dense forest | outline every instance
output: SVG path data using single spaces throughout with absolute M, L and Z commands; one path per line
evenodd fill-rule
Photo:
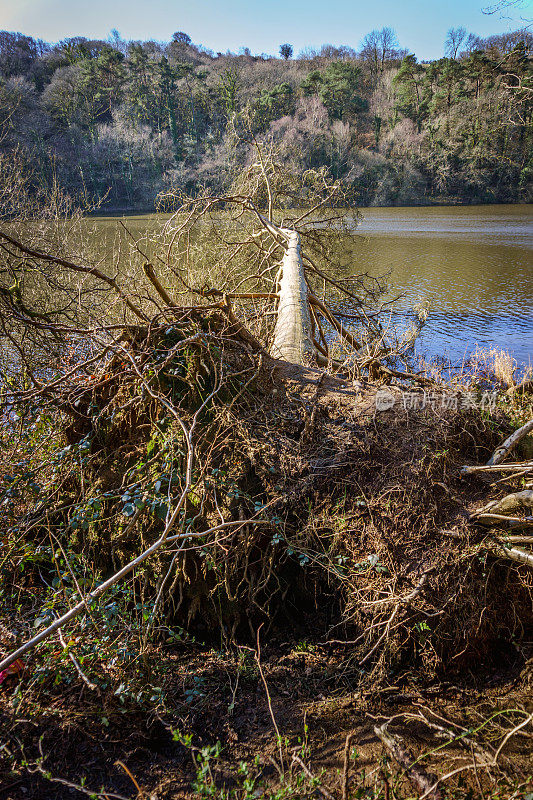
M 186 33 L 176 32 L 169 43 L 150 41 L 125 42 L 115 30 L 106 42 L 77 37 L 51 45 L 19 33 L 0 32 L 0 101 L 3 151 L 16 149 L 31 169 L 34 183 L 51 186 L 57 180 L 69 193 L 92 202 L 100 198 L 108 210 L 151 210 L 160 194 L 171 187 L 193 192 L 204 186 L 222 192 L 249 156 L 252 139 L 271 141 L 282 159 L 298 170 L 325 166 L 349 188 L 353 202 L 363 205 L 411 204 L 439 202 L 506 202 L 532 200 L 531 65 L 532 36 L 526 29 L 482 39 L 461 28 L 449 29 L 443 59 L 420 63 L 415 55 L 401 49 L 392 28 L 369 32 L 360 50 L 325 45 L 319 50 L 306 49 L 294 57 L 292 45 L 281 44 L 279 57 L 252 55 L 246 47 L 240 54 L 212 52 L 194 44 Z

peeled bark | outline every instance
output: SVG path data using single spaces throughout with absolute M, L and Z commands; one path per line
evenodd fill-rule
M 289 236 L 287 248 L 282 263 L 282 273 L 278 295 L 279 301 L 273 341 L 270 350 L 271 355 L 294 364 L 308 365 L 316 360 L 315 349 L 312 338 L 312 327 L 307 284 L 301 255 L 299 235 L 293 231 L 287 231 Z

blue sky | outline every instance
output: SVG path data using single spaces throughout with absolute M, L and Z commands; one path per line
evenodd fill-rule
M 483 8 L 492 0 L 373 0 L 265 0 L 261 3 L 249 0 L 101 0 L 0 0 L 0 29 L 17 31 L 53 42 L 74 34 L 106 39 L 112 28 L 117 28 L 124 38 L 168 40 L 176 29 L 186 31 L 195 42 L 217 51 L 236 50 L 248 46 L 253 53 L 277 53 L 282 42 L 292 43 L 296 53 L 305 46 L 318 46 L 323 43 L 344 44 L 357 48 L 365 34 L 374 28 L 389 26 L 396 30 L 401 45 L 416 53 L 420 60 L 442 56 L 444 38 L 449 27 L 462 26 L 482 37 L 523 26 L 523 18 L 531 17 L 532 0 L 523 0 L 521 10 L 512 9 L 507 16 L 483 14 Z

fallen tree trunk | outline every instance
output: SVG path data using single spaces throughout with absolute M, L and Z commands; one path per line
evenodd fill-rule
M 316 352 L 313 342 L 311 316 L 307 286 L 300 248 L 300 236 L 294 231 L 288 231 L 289 236 L 287 248 L 283 258 L 281 279 L 279 284 L 277 317 L 272 344 L 270 350 L 271 355 L 291 363 L 303 366 L 315 362 Z

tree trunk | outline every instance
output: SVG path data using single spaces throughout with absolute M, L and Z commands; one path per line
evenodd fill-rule
M 308 365 L 315 362 L 315 350 L 312 339 L 312 328 L 307 286 L 300 248 L 300 242 L 299 235 L 293 231 L 285 231 L 289 237 L 288 245 L 282 263 L 282 274 L 279 287 L 279 299 L 274 336 L 270 351 L 274 357 L 283 359 L 293 364 Z

